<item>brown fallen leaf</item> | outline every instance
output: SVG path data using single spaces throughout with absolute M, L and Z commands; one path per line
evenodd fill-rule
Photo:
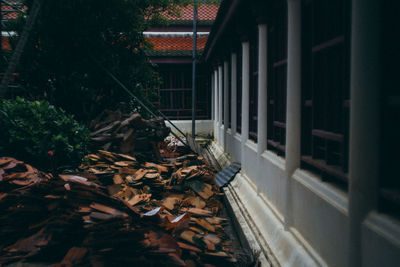
M 55 265 L 55 267 L 61 266 L 65 266 L 66 267 L 79 265 L 81 264 L 79 264 L 86 255 L 88 251 L 87 248 L 79 247 L 73 247 L 71 248 L 70 248 L 59 265 Z
M 131 199 L 127 201 L 128 203 L 129 204 L 133 206 L 141 202 L 148 202 L 151 198 L 151 194 L 147 194 L 143 193 L 145 194 L 140 194 L 134 195 Z
M 6 193 L 0 193 L 0 201 L 4 198 L 8 196 L 8 194 Z
M 166 230 L 170 230 L 173 229 L 177 231 L 187 228 L 188 224 L 189 226 L 190 219 L 190 215 L 186 213 L 183 214 L 171 220 L 169 220 L 168 216 L 165 216 L 163 220 L 163 223 Z
M 206 199 L 206 200 L 211 197 L 214 193 L 210 184 L 202 182 L 197 179 L 190 179 L 192 180 L 187 180 L 186 183 L 190 188 L 198 194 L 204 199 Z
M 157 173 L 146 173 L 144 176 L 144 178 L 149 179 L 156 179 L 160 177 L 161 176 Z
M 193 226 L 189 227 L 188 229 L 202 235 L 204 234 L 204 231 L 200 229 Z
M 81 213 L 88 213 L 92 211 L 93 210 L 89 207 L 87 207 L 81 206 L 83 207 L 79 207 L 78 212 Z
M 50 240 L 52 236 L 53 235 L 47 234 L 45 232 L 45 228 L 42 228 L 41 230 L 29 237 L 22 239 L 19 240 L 15 243 L 14 244 L 3 249 L 4 251 L 13 252 L 11 253 L 20 252 L 29 252 L 34 254 L 35 253 L 40 250 L 40 246 L 45 246 Z
M 183 196 L 182 194 L 175 194 L 168 196 L 169 197 L 163 199 L 161 204 L 169 210 L 173 210 L 175 207 L 175 205 L 180 204 L 178 203 L 182 200 Z
M 215 244 L 217 244 L 221 243 L 221 240 L 217 235 L 213 234 L 207 234 L 202 238 L 205 240 L 207 240 Z
M 131 168 L 127 167 L 123 167 L 119 169 L 118 173 L 120 174 L 124 174 L 131 175 L 136 173 L 137 171 L 138 170 Z
M 179 247 L 183 249 L 192 251 L 197 252 L 201 252 L 203 251 L 198 248 L 194 246 L 181 242 L 177 242 L 177 243 L 179 246 Z
M 185 231 L 180 234 L 180 238 L 182 238 L 184 240 L 189 242 L 190 243 L 195 244 L 194 238 L 196 234 L 194 232 L 190 231 Z
M 120 174 L 115 174 L 113 178 L 114 185 L 115 184 L 122 184 L 123 182 L 123 180 Z
M 186 211 L 188 212 L 195 215 L 202 216 L 211 216 L 213 215 L 212 212 L 207 210 L 195 208 L 190 208 Z
M 141 169 L 137 170 L 134 174 L 133 176 L 132 174 L 132 179 L 135 181 L 137 181 L 143 178 L 144 176 L 147 172 L 148 171 L 144 169 Z
M 126 154 L 117 154 L 118 156 L 124 159 L 136 162 L 137 161 L 136 158 Z
M 229 257 L 229 256 L 226 252 L 220 251 L 218 252 L 205 252 L 206 255 L 214 256 L 219 257 Z
M 188 197 L 182 201 L 182 205 L 189 205 L 194 207 L 200 209 L 204 208 L 206 205 L 205 201 L 202 200 L 198 197 Z
M 153 163 L 147 162 L 145 164 L 146 169 L 147 168 L 153 168 L 157 169 L 159 173 L 166 173 L 168 172 L 168 168 L 164 166 Z
M 209 231 L 214 232 L 215 232 L 215 227 L 214 227 L 205 220 L 204 219 L 200 219 L 192 218 L 192 219 L 196 224 Z
M 211 251 L 215 251 L 216 249 L 215 244 L 209 241 L 210 240 L 203 239 L 204 243 L 206 244 L 207 250 Z
M 111 207 L 97 203 L 94 203 L 90 205 L 90 208 L 100 211 L 104 213 L 110 214 L 117 217 L 128 217 L 128 214 L 125 213 Z
M 205 219 L 207 220 L 207 221 L 212 224 L 219 224 L 227 222 L 228 220 L 227 218 L 217 217 L 209 217 Z

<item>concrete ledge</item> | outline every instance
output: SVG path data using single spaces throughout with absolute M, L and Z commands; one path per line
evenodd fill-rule
M 245 146 L 246 146 L 252 150 L 256 153 L 257 153 L 257 143 L 256 143 L 253 141 L 249 139 L 245 142 Z
M 392 267 L 394 262 L 400 263 L 400 255 L 398 252 L 400 249 L 400 222 L 396 219 L 384 214 L 377 213 L 376 211 L 372 211 L 366 218 L 362 225 L 362 266 L 371 266 Z
M 218 162 L 223 169 L 227 167 L 231 164 L 231 160 L 228 154 L 224 153 L 224 151 L 218 142 L 214 141 L 213 141 L 209 147 L 210 151 L 211 151 Z
M 254 184 L 244 175 L 238 174 L 234 181 L 228 187 L 225 191 L 241 226 L 248 235 L 247 235 L 250 246 L 255 250 L 259 250 L 272 266 L 320 266 L 325 264 L 315 262 L 311 256 L 304 250 L 303 246 L 309 244 L 301 244 L 293 237 L 291 233 L 285 230 L 283 225 L 270 209 L 266 203 L 267 200 L 262 198 L 258 195 Z
M 317 177 L 311 173 L 304 170 L 299 169 L 295 171 L 295 172 L 292 178 L 304 186 L 333 206 L 343 213 L 344 215 L 348 216 L 348 199 L 346 193 L 332 185 L 328 183 L 321 182 L 318 177 Z
M 262 158 L 269 161 L 273 164 L 279 168 L 283 171 L 285 171 L 285 166 L 286 162 L 285 158 L 281 157 L 276 154 L 272 152 L 267 150 L 268 151 L 264 151 L 261 155 Z
M 241 134 L 237 133 L 235 133 L 234 138 L 238 140 L 240 143 L 241 141 Z
M 196 130 L 196 134 L 202 136 L 211 136 L 213 133 L 214 122 L 211 120 L 196 120 L 196 126 L 195 124 Z M 192 131 L 192 121 L 190 120 L 171 120 L 171 122 L 177 126 L 180 130 L 186 134 L 187 133 L 191 133 Z M 167 121 L 165 121 L 166 125 L 171 128 L 171 130 L 175 133 L 179 135 L 182 135 Z

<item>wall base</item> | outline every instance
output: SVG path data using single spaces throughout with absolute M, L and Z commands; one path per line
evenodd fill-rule
M 261 197 L 257 192 L 257 188 L 248 177 L 241 172 L 235 178 L 224 190 L 236 220 L 244 234 L 251 249 L 255 252 L 260 252 L 259 260 L 263 266 L 321 266 L 326 265 L 322 262 L 316 262 L 307 252 L 303 247 L 309 244 L 300 244 L 290 231 L 286 231 L 281 221 L 276 216 L 270 207 L 271 205 L 266 199 Z M 225 154 L 219 144 L 212 142 L 210 149 L 222 166 L 228 166 L 231 162 L 229 156 Z

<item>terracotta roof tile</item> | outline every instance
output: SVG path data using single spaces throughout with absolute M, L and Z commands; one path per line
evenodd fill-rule
M 198 20 L 201 21 L 214 21 L 216 17 L 218 10 L 219 6 L 214 4 L 200 4 L 198 7 Z M 178 16 L 166 16 L 168 20 L 173 21 L 192 21 L 193 19 L 193 5 L 189 5 L 187 6 L 182 8 L 181 12 L 181 16 L 177 17 Z
M 177 51 L 192 51 L 193 49 L 193 41 L 192 37 L 150 37 L 146 39 L 153 45 L 153 49 L 157 51 L 170 51 L 168 50 Z M 203 50 L 206 43 L 208 37 L 198 37 L 197 40 L 197 50 Z
M 1 8 L 2 14 L 2 19 L 4 20 L 8 20 L 17 19 L 19 15 L 20 12 L 13 7 L 4 3 L 3 3 Z M 27 10 L 27 6 L 23 6 L 23 7 L 20 5 L 22 4 L 17 1 L 10 1 L 10 3 L 16 6 L 21 6 L 21 9 L 25 11 Z
M 8 50 L 6 51 L 11 51 L 12 49 L 11 44 L 10 46 L 9 38 L 7 37 L 1 37 L 1 48 L 3 51 Z

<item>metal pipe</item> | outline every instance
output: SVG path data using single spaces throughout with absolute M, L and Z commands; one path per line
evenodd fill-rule
M 193 56 L 192 61 L 193 59 L 192 65 L 193 63 L 192 70 L 192 135 L 193 139 L 195 139 L 196 131 L 195 133 L 196 112 L 196 62 L 197 42 L 197 2 L 198 1 L 194 0 L 193 9 L 194 9 L 193 16 Z

